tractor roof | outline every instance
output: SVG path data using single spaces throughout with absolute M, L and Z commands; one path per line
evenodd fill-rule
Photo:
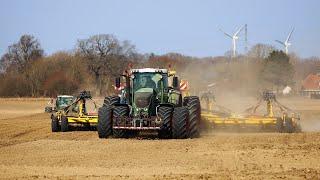
M 56 97 L 67 98 L 73 98 L 73 96 L 67 95 L 59 95 Z
M 147 72 L 151 73 L 158 72 L 163 73 L 167 73 L 168 71 L 169 70 L 165 69 L 151 68 L 144 68 L 140 69 L 133 69 L 132 68 L 131 73 L 138 73 L 136 72 L 145 73 L 149 73 Z

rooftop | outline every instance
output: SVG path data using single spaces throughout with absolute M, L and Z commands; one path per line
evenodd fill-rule
M 302 87 L 305 90 L 320 90 L 320 75 L 318 74 L 309 74 L 305 79 L 303 82 Z
M 167 69 L 163 69 L 153 68 L 144 68 L 140 69 L 132 69 L 131 72 L 133 73 L 138 72 L 142 73 L 147 72 L 153 73 L 156 72 L 167 73 L 168 72 Z

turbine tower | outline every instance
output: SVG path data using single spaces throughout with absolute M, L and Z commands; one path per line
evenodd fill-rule
M 221 29 L 219 30 L 222 32 L 228 37 L 232 39 L 232 47 L 233 57 L 236 57 L 236 42 L 239 38 L 238 34 L 239 36 L 239 34 L 245 26 L 245 25 L 243 26 L 236 31 L 233 35 L 231 35 L 225 32 Z
M 284 42 L 278 40 L 274 40 L 284 46 L 285 50 L 285 53 L 288 54 L 288 49 L 290 45 L 291 47 L 291 43 L 289 42 L 292 34 L 294 30 L 294 27 L 288 35 L 287 38 Z
M 248 36 L 248 31 L 247 24 L 245 24 L 245 52 L 247 55 L 248 51 L 248 37 L 247 34 Z

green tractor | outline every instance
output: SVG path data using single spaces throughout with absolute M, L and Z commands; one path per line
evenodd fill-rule
M 125 81 L 125 85 L 118 96 L 110 96 L 105 98 L 103 106 L 98 110 L 98 124 L 97 126 L 99 138 L 107 138 L 111 136 L 118 138 L 125 138 L 140 131 L 153 131 L 158 133 L 159 138 L 174 138 L 179 139 L 199 137 L 199 127 L 201 110 L 199 98 L 196 96 L 189 96 L 183 97 L 180 89 L 180 85 L 174 71 L 169 71 L 166 69 L 159 69 L 145 68 L 143 69 L 133 69 L 128 73 L 122 76 Z M 116 80 L 116 87 L 120 89 L 121 79 L 119 76 Z M 172 86 L 168 84 L 171 80 Z

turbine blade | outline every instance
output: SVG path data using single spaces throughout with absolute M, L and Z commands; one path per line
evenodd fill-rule
M 290 39 L 293 32 L 295 28 L 293 28 L 291 32 L 289 34 L 286 40 L 287 43 Z
M 240 28 L 238 30 L 234 35 L 234 36 L 238 36 L 238 35 L 242 30 L 245 26 L 246 25 L 243 26 Z
M 277 40 L 274 40 L 277 42 L 285 46 L 285 43 L 281 41 Z
M 227 36 L 231 38 L 233 38 L 231 35 L 225 32 L 221 29 L 218 29 Z

